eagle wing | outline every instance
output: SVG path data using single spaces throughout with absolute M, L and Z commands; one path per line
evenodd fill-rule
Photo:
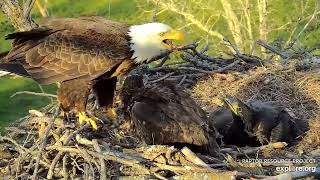
M 54 18 L 44 20 L 41 28 L 36 29 L 26 32 L 20 32 L 8 35 L 7 39 L 14 39 L 13 48 L 5 58 L 6 62 L 22 64 L 29 74 L 38 82 L 44 84 L 50 84 L 56 82 L 61 82 L 77 78 L 92 80 L 104 74 L 113 70 L 123 61 L 130 58 L 131 56 L 127 32 L 128 32 L 128 25 L 123 24 L 98 17 L 85 17 L 81 18 Z
M 145 123 L 146 131 L 150 131 L 158 135 L 153 138 L 159 138 L 159 143 L 188 143 L 196 145 L 200 145 L 208 144 L 208 136 L 209 128 L 205 112 L 195 103 L 189 95 L 181 90 L 176 89 L 173 85 L 163 83 L 160 86 L 159 84 L 141 90 L 141 94 L 135 100 L 134 106 L 132 109 L 133 118 L 137 120 Z M 157 139 L 153 140 L 157 142 Z

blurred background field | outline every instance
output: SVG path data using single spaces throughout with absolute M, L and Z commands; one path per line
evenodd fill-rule
M 320 34 L 319 11 L 317 0 L 94 0 L 90 1 L 84 0 L 37 0 L 33 15 L 35 20 L 47 15 L 58 17 L 72 17 L 96 15 L 103 16 L 115 20 L 130 23 L 141 23 L 150 22 L 155 13 L 158 21 L 167 23 L 184 31 L 187 35 L 187 42 L 200 41 L 202 45 L 210 44 L 209 55 L 222 55 L 227 56 L 230 50 L 223 42 L 224 36 L 234 43 L 243 51 L 249 54 L 260 55 L 263 49 L 259 48 L 254 45 L 256 40 L 261 39 L 276 43 L 287 46 L 298 36 L 298 42 L 309 47 L 317 47 Z M 23 78 L 14 78 L 7 76 L 0 78 L 0 127 L 4 126 L 27 113 L 29 109 L 38 108 L 45 105 L 51 101 L 47 98 L 26 95 L 22 95 L 10 98 L 11 95 L 18 91 L 31 91 L 40 92 L 40 88 L 36 83 L 29 79 Z M 10 42 L 4 40 L 4 35 L 14 31 L 14 29 L 0 12 L 0 52 L 9 50 L 10 46 Z M 48 93 L 55 93 L 55 85 L 44 87 L 44 91 Z

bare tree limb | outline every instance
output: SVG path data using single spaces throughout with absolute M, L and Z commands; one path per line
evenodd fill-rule
M 38 26 L 37 25 L 37 24 L 32 21 L 31 15 L 31 11 L 34 4 L 35 0 L 27 0 L 23 5 L 23 7 L 20 6 L 18 1 L 16 0 L 1 0 L 0 3 L 0 8 L 10 21 L 13 26 L 19 31 L 25 31 L 30 30 Z
M 280 56 L 283 59 L 287 59 L 291 57 L 292 56 L 288 53 L 280 50 L 279 49 L 272 46 L 268 44 L 262 40 L 257 40 L 256 43 L 261 46 L 265 48 L 266 49 L 270 50 L 271 52 L 276 54 Z
M 25 94 L 33 95 L 38 96 L 48 97 L 57 98 L 57 95 L 50 94 L 44 93 L 40 93 L 25 91 L 19 91 L 21 92 L 17 92 L 10 96 L 10 98 L 12 98 L 18 95 Z
M 38 172 L 40 160 L 41 160 L 42 153 L 46 146 L 49 134 L 54 124 L 54 122 L 52 121 L 47 128 L 45 132 L 45 135 L 42 141 L 41 142 L 39 149 L 38 155 L 37 156 L 35 168 L 33 174 L 32 179 L 35 180 L 37 179 Z
M 288 49 L 292 48 L 295 43 L 297 42 L 300 37 L 310 24 L 315 18 L 316 16 L 319 12 L 318 9 L 319 11 L 319 5 L 318 1 L 315 1 L 315 8 L 313 13 L 309 20 L 305 25 L 303 28 L 298 34 L 289 44 L 287 48 Z

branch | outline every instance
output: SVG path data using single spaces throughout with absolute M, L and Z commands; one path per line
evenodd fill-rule
M 267 62 L 263 61 L 258 57 L 253 56 L 244 54 L 240 52 L 239 48 L 235 45 L 231 43 L 228 39 L 224 38 L 224 40 L 230 47 L 231 45 L 231 47 L 235 52 L 234 56 L 241 59 L 242 60 L 246 62 L 253 63 L 265 63 Z
M 265 42 L 261 40 L 257 40 L 256 43 L 261 46 L 265 48 L 266 49 L 270 50 L 271 52 L 276 54 L 280 56 L 283 59 L 287 59 L 291 57 L 292 56 L 288 53 L 284 51 L 280 50 L 277 48 L 272 46 Z
M 205 70 L 196 68 L 194 67 L 162 67 L 153 69 L 150 71 L 175 71 L 179 70 L 188 71 L 195 71 L 201 73 L 209 74 L 220 73 L 224 72 L 230 69 L 241 62 L 242 61 L 238 60 L 224 67 L 222 67 L 218 69 L 210 71 Z
M 263 145 L 259 147 L 254 147 L 236 148 L 237 149 L 231 148 L 222 148 L 221 151 L 223 153 L 227 153 L 232 154 L 230 153 L 237 154 L 244 154 L 248 155 L 251 154 L 255 154 L 259 151 L 261 151 L 265 149 L 271 148 L 272 149 L 281 149 L 287 146 L 287 143 L 283 142 L 274 142 L 276 143 L 271 143 L 267 145 Z
M 170 59 L 170 57 L 168 56 L 164 56 L 166 57 L 162 58 L 159 64 L 154 67 L 159 67 L 163 66 L 168 59 Z
M 300 37 L 310 24 L 315 18 L 318 12 L 319 6 L 318 1 L 315 1 L 315 8 L 313 13 L 311 17 L 308 22 L 307 22 L 303 28 L 298 34 L 292 41 L 288 46 L 287 49 L 288 49 L 292 48 L 295 43 L 297 42 Z
M 40 148 L 38 154 L 37 158 L 36 159 L 36 163 L 32 178 L 33 180 L 37 179 L 37 177 L 39 166 L 40 161 L 42 154 L 42 153 L 45 148 L 47 144 L 48 138 L 50 132 L 53 127 L 54 123 L 54 119 L 49 125 L 46 130 L 45 133 L 45 135 L 42 141 L 41 142 Z
M 12 98 L 18 95 L 25 94 L 33 95 L 38 96 L 48 97 L 57 98 L 57 95 L 50 94 L 44 93 L 39 93 L 27 91 L 19 91 L 21 92 L 17 92 L 10 96 L 10 98 Z
M 164 76 L 160 78 L 149 82 L 150 83 L 154 83 L 164 80 L 174 74 L 174 72 L 170 72 L 172 73 L 169 73 Z
M 31 11 L 34 5 L 35 1 L 36 0 L 26 0 L 23 6 L 24 17 L 30 21 L 32 21 L 31 18 Z
M 103 158 L 100 158 L 100 180 L 107 180 L 107 173 L 105 161 Z M 96 139 L 93 139 L 92 141 L 94 149 L 99 153 L 103 152 L 102 151 Z
M 47 175 L 47 179 L 52 179 L 54 173 L 54 169 L 56 166 L 56 165 L 64 153 L 62 152 L 58 152 L 58 153 L 53 160 L 48 171 Z M 65 140 L 63 143 L 63 145 L 68 145 L 73 138 L 79 133 L 85 129 L 89 127 L 89 125 L 87 124 L 83 126 L 76 130 L 71 133 L 70 134 Z
M 36 0 L 28 0 L 23 4 L 23 8 L 20 6 L 18 1 L 16 0 L 1 0 L 0 3 L 0 8 L 9 20 L 14 27 L 19 31 L 25 31 L 30 30 L 38 26 L 37 25 L 37 24 L 32 21 L 31 14 L 30 14 L 35 1 Z

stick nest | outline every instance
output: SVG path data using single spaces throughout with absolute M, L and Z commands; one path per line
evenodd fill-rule
M 40 111 L 31 110 L 29 115 L 17 124 L 7 129 L 6 136 L 0 138 L 0 176 L 10 179 L 54 179 L 58 178 L 109 179 L 115 177 L 123 179 L 136 178 L 150 178 L 165 179 L 169 178 L 182 179 L 217 179 L 246 178 L 257 179 L 266 178 L 277 179 L 281 177 L 292 177 L 319 176 L 319 168 L 315 171 L 284 173 L 274 169 L 280 166 L 303 166 L 314 167 L 319 166 L 320 152 L 320 136 L 319 132 L 320 116 L 320 74 L 314 71 L 297 71 L 297 66 L 284 66 L 250 55 L 243 54 L 233 45 L 227 41 L 235 51 L 234 57 L 228 60 L 210 57 L 204 54 L 206 50 L 198 51 L 195 44 L 179 49 L 185 51 L 182 64 L 165 64 L 167 55 L 157 67 L 143 72 L 150 83 L 156 83 L 162 81 L 171 81 L 179 86 L 192 87 L 192 95 L 207 112 L 213 111 L 221 106 L 221 100 L 227 95 L 235 96 L 245 101 L 259 100 L 275 102 L 290 110 L 299 120 L 301 126 L 310 126 L 300 144 L 289 148 L 285 142 L 279 142 L 259 147 L 220 147 L 221 159 L 194 153 L 187 147 L 180 149 L 165 145 L 146 145 L 136 135 L 130 124 L 125 120 L 121 123 L 109 120 L 99 111 L 93 113 L 104 122 L 97 131 L 93 131 L 88 125 L 79 127 L 76 117 L 66 117 L 55 112 L 56 105 L 50 105 Z M 297 158 L 303 161 L 291 161 Z
M 320 114 L 318 113 L 320 98 L 319 94 L 320 86 L 320 76 L 312 72 L 298 72 L 294 70 L 281 68 L 273 69 L 258 68 L 245 73 L 214 74 L 198 82 L 193 89 L 193 95 L 207 111 L 212 111 L 219 107 L 221 99 L 226 95 L 233 95 L 245 100 L 254 100 L 275 101 L 292 110 L 294 114 L 303 120 L 309 121 L 310 129 L 301 142 L 296 146 L 287 148 L 285 143 L 281 142 L 259 147 L 221 147 L 222 159 L 218 159 L 199 154 L 195 154 L 186 147 L 180 150 L 166 145 L 146 145 L 137 138 L 127 123 L 120 124 L 116 122 L 105 120 L 102 127 L 98 131 L 94 131 L 87 125 L 79 128 L 75 117 L 69 117 L 68 122 L 61 116 L 55 116 L 53 104 L 45 108 L 40 112 L 32 109 L 29 115 L 15 126 L 8 128 L 6 136 L 1 138 L 0 153 L 0 172 L 2 176 L 18 178 L 38 178 L 42 179 L 61 178 L 77 178 L 81 177 L 87 179 L 119 177 L 125 178 L 129 176 L 165 179 L 169 177 L 184 178 L 207 178 L 224 177 L 228 178 L 235 177 L 250 177 L 261 178 L 280 173 L 273 170 L 279 163 L 263 162 L 248 163 L 243 161 L 248 158 L 259 159 L 267 158 L 278 159 L 302 158 L 309 159 L 309 163 L 288 163 L 295 166 L 310 165 L 316 166 L 319 159 L 320 136 L 319 131 Z
M 228 95 L 237 97 L 246 102 L 258 100 L 265 102 L 274 102 L 290 110 L 299 120 L 299 126 L 303 126 L 307 128 L 308 124 L 310 128 L 306 135 L 296 149 L 301 153 L 305 150 L 309 150 L 310 147 L 316 149 L 320 147 L 320 130 L 319 132 L 320 115 L 319 111 L 320 107 L 320 76 L 318 72 L 314 71 L 298 71 L 294 68 L 280 66 L 268 68 L 261 67 L 245 73 L 239 73 L 239 72 L 224 74 L 215 74 L 203 79 L 196 84 L 192 90 L 194 98 L 209 112 L 214 111 L 222 105 L 222 99 Z

